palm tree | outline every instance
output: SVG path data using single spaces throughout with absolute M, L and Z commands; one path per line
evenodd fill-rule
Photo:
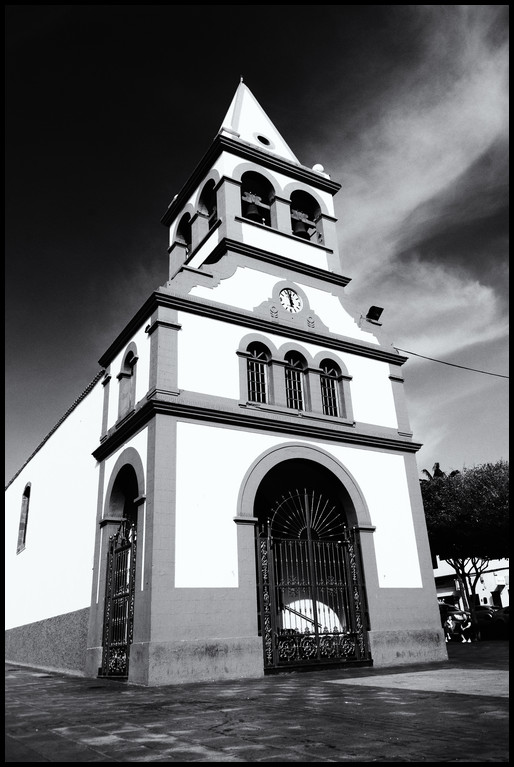
M 429 471 L 425 469 L 422 470 L 422 474 L 423 474 L 427 477 L 429 481 L 440 478 L 444 478 L 447 476 L 445 472 L 440 469 L 440 463 L 436 462 L 433 467 L 432 474 Z M 450 472 L 449 476 L 452 477 L 460 473 L 457 469 Z M 426 481 L 428 480 L 420 480 L 422 481 Z

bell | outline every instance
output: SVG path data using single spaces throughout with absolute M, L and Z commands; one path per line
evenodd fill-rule
M 310 238 L 307 227 L 304 221 L 300 220 L 293 220 L 293 234 L 304 239 L 310 240 Z
M 261 215 L 258 208 L 256 204 L 252 202 L 248 206 L 246 210 L 245 217 L 254 221 L 259 222 L 261 221 Z

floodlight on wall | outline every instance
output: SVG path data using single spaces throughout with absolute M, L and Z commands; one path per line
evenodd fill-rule
M 367 314 L 365 319 L 371 322 L 379 324 L 379 320 L 381 316 L 383 311 L 382 307 L 375 306 L 371 306 Z

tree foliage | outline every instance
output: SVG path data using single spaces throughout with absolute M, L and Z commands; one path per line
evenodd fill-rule
M 489 463 L 447 475 L 436 465 L 439 472 L 427 480 L 421 480 L 421 489 L 430 544 L 432 552 L 444 560 L 470 558 L 487 560 L 509 558 L 508 535 L 509 481 L 508 461 L 501 460 L 496 463 Z
M 431 552 L 448 563 L 455 571 L 462 585 L 467 606 L 473 614 L 476 597 L 476 589 L 480 574 L 486 570 L 491 559 L 509 558 L 508 535 L 508 520 L 509 486 L 508 462 L 501 460 L 496 463 L 488 463 L 462 472 L 452 471 L 448 476 L 436 462 L 431 475 L 427 470 L 422 470 L 427 478 L 420 481 Z

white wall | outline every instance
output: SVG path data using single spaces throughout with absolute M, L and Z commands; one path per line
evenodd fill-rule
M 178 388 L 220 397 L 246 400 L 246 394 L 240 392 L 239 373 L 239 359 L 236 353 L 242 338 L 248 333 L 236 325 L 187 313 L 179 313 L 180 330 L 178 334 Z M 340 360 L 353 378 L 350 384 L 354 420 L 381 427 L 397 428 L 397 419 L 393 396 L 388 363 L 331 350 L 331 354 Z M 257 333 L 264 339 L 268 339 L 276 348 L 280 357 L 280 346 L 292 340 L 274 333 Z M 324 348 L 315 344 L 298 344 L 314 358 Z
M 182 329 L 177 333 L 178 353 L 177 367 L 178 373 L 178 388 L 219 397 L 227 397 L 239 400 L 239 360 L 236 354 L 242 334 L 241 328 L 235 325 L 179 311 L 177 320 Z
M 242 481 L 250 465 L 267 450 L 282 444 L 291 443 L 291 439 L 188 423 L 178 423 L 177 431 L 176 587 L 238 587 L 236 526 L 232 518 L 238 514 L 237 502 Z M 295 439 L 294 443 L 315 444 L 331 455 L 350 472 L 359 486 L 367 503 L 372 523 L 376 528 L 373 537 L 376 552 L 379 583 L 382 588 L 421 588 L 422 582 L 403 456 L 309 440 Z
M 91 453 L 97 447 L 101 429 L 103 398 L 103 388 L 100 381 L 77 406 L 20 473 L 6 491 L 5 566 L 6 577 L 5 602 L 6 629 L 89 607 L 91 599 L 92 572 L 98 485 L 98 470 L 96 462 Z M 31 489 L 26 541 L 26 547 L 20 554 L 16 553 L 22 498 L 25 487 L 30 481 Z
M 222 280 L 216 287 L 196 286 L 190 290 L 190 294 L 197 297 L 251 311 L 272 297 L 273 289 L 276 284 L 285 282 L 282 277 L 278 278 L 274 275 L 246 267 L 238 267 L 233 275 L 228 279 Z M 313 288 L 296 279 L 290 283 L 298 285 L 308 297 L 310 308 L 328 328 L 331 332 L 367 343 L 378 344 L 378 339 L 370 332 L 366 332 L 360 328 L 354 318 L 344 307 L 344 298 L 342 303 L 338 297 L 328 292 Z

